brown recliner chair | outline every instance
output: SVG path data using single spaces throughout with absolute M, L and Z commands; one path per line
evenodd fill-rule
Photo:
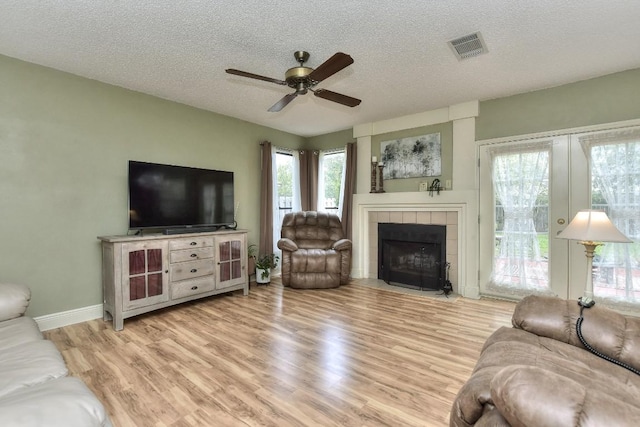
M 345 238 L 340 220 L 337 215 L 322 212 L 308 211 L 287 213 L 282 222 L 281 238 L 278 242 L 278 246 L 282 251 L 282 281 L 284 286 L 307 289 L 314 288 L 334 288 L 348 283 L 350 271 L 352 242 Z

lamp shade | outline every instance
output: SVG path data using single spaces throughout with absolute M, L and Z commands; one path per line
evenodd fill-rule
M 604 211 L 598 210 L 581 210 L 575 216 L 564 230 L 557 235 L 558 238 L 581 241 L 602 242 L 622 242 L 627 243 L 632 242 L 628 238 L 615 227 Z

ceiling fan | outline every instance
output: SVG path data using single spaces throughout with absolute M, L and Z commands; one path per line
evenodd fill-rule
M 295 59 L 299 62 L 299 66 L 291 68 L 285 72 L 285 80 L 276 79 L 234 69 L 227 69 L 226 73 L 256 79 L 287 86 L 296 89 L 293 93 L 286 95 L 272 106 L 268 111 L 271 112 L 279 112 L 294 99 L 299 95 L 304 95 L 309 91 L 313 92 L 315 96 L 347 106 L 354 107 L 360 104 L 361 100 L 335 92 L 324 89 L 313 89 L 317 84 L 329 77 L 345 68 L 354 62 L 352 58 L 347 54 L 340 52 L 335 54 L 315 69 L 303 65 L 309 59 L 310 55 L 307 51 L 298 51 L 294 53 Z

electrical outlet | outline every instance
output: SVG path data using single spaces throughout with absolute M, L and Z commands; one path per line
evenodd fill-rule
M 428 191 L 428 186 L 427 182 L 423 182 L 419 183 L 419 191 Z
M 449 179 L 448 178 L 445 182 L 445 189 L 447 190 L 451 190 L 452 186 L 452 181 Z

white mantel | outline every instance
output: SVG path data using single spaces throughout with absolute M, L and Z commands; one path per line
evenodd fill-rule
M 479 298 L 479 290 L 477 276 L 477 249 L 478 245 L 477 228 L 477 193 L 473 191 L 443 191 L 430 197 L 429 192 L 374 193 L 358 194 L 354 195 L 353 261 L 352 272 L 352 278 L 369 278 L 369 272 L 368 264 L 372 256 L 377 257 L 377 253 L 372 254 L 370 249 L 374 246 L 370 240 L 371 232 L 370 227 L 377 226 L 369 221 L 370 212 L 455 212 L 457 216 L 457 247 L 456 251 L 458 256 L 457 269 L 455 273 L 457 284 L 453 290 L 464 297 Z

